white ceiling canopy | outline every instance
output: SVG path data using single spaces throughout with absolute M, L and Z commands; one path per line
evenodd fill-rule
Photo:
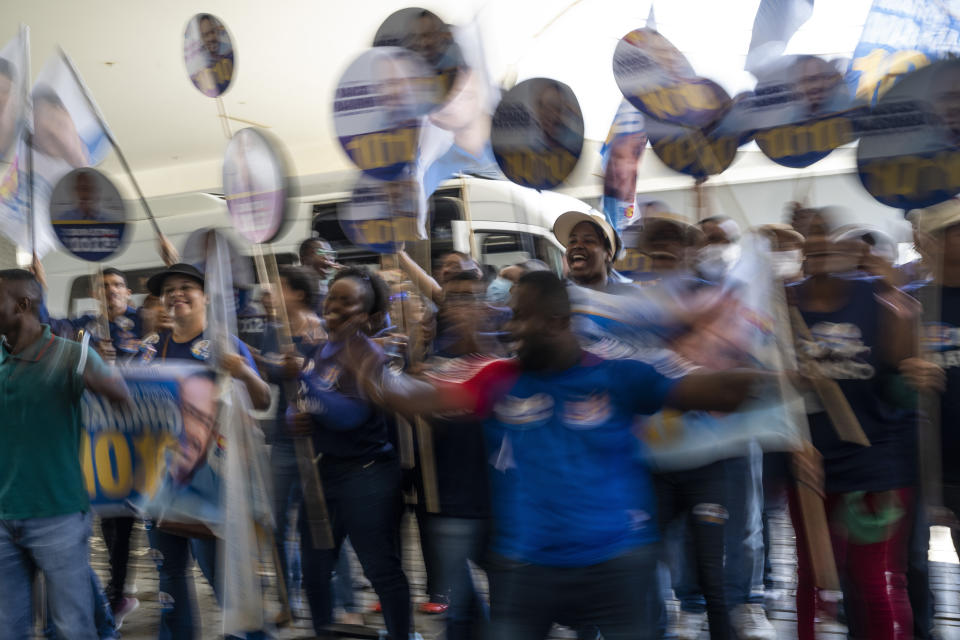
M 391 0 L 249 2 L 236 0 L 121 2 L 114 0 L 5 0 L 0 7 L 0 44 L 15 36 L 19 22 L 30 26 L 34 75 L 59 44 L 71 56 L 116 136 L 148 197 L 218 188 L 226 140 L 215 101 L 198 92 L 187 77 L 182 56 L 183 31 L 189 17 L 200 11 L 216 14 L 230 30 L 236 49 L 236 78 L 222 100 L 232 129 L 253 125 L 267 127 L 288 146 L 297 173 L 303 177 L 351 168 L 334 137 L 331 114 L 332 92 L 345 66 L 370 44 L 379 25 L 392 12 L 407 5 Z M 641 0 L 539 0 L 525 3 L 514 0 L 433 1 L 423 5 L 450 23 L 463 24 L 475 19 L 481 32 L 492 77 L 499 82 L 547 75 L 571 85 L 581 103 L 588 138 L 603 139 L 621 97 L 611 71 L 612 52 L 620 36 L 645 24 L 651 3 Z M 752 87 L 752 77 L 742 70 L 758 1 L 660 0 L 654 4 L 658 29 L 687 55 L 697 72 L 718 81 L 731 95 Z M 871 0 L 816 1 L 813 16 L 793 38 L 787 52 L 849 57 L 857 41 Z M 107 173 L 120 174 L 118 165 L 107 162 Z

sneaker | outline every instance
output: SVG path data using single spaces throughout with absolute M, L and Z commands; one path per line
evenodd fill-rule
M 445 613 L 448 608 L 448 604 L 437 602 L 424 602 L 419 605 L 419 612 L 430 615 L 436 615 Z
M 760 604 L 747 603 L 736 606 L 731 613 L 731 621 L 738 638 L 742 640 L 777 640 L 777 632 L 766 616 Z
M 114 607 L 112 607 L 113 617 L 114 617 L 115 629 L 119 630 L 121 628 L 124 618 L 135 610 L 140 606 L 140 602 L 137 598 L 129 597 L 125 597 Z
M 700 636 L 702 630 L 707 619 L 707 612 L 696 613 L 680 610 L 675 622 L 675 626 L 671 633 L 679 640 L 697 640 Z

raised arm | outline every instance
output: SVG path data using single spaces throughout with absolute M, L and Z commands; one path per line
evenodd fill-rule
M 120 403 L 129 401 L 130 397 L 125 381 L 116 368 L 105 364 L 98 354 L 93 349 L 88 347 L 85 356 L 86 360 L 83 366 L 82 376 L 84 385 L 88 390 L 96 394 L 101 395 L 114 402 Z
M 436 280 L 428 274 L 407 254 L 405 250 L 400 250 L 397 254 L 400 266 L 407 274 L 410 279 L 421 293 L 429 297 L 433 302 L 438 303 L 443 299 L 443 292 L 442 288 Z
M 700 373 L 692 373 L 679 380 L 673 387 L 666 398 L 666 406 L 683 411 L 693 410 L 730 412 L 735 410 L 762 385 L 776 383 L 776 374 L 749 370 L 731 370 L 722 372 Z

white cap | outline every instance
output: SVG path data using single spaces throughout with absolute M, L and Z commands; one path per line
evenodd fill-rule
M 570 234 L 575 226 L 583 222 L 591 222 L 599 227 L 610 244 L 613 251 L 613 257 L 617 256 L 621 245 L 619 237 L 612 227 L 603 215 L 594 210 L 588 213 L 577 211 L 568 211 L 560 215 L 554 224 L 553 231 L 558 241 L 562 246 L 566 247 L 568 243 Z

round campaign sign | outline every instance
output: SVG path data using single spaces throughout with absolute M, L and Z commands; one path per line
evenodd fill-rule
M 345 71 L 337 87 L 333 107 L 334 126 L 340 142 L 350 159 L 362 170 L 375 178 L 390 180 L 397 178 L 414 159 L 417 149 L 420 117 L 429 112 L 437 102 L 436 87 L 432 74 L 418 54 L 399 47 L 376 47 L 361 54 Z
M 50 204 L 50 218 L 56 235 L 68 252 L 83 260 L 97 262 L 109 259 L 122 248 L 126 231 L 126 210 L 119 192 L 106 176 L 91 168 L 80 168 L 69 173 L 59 181 L 52 192 Z
M 960 194 L 960 60 L 945 60 L 912 72 L 906 76 L 883 96 L 872 111 L 859 122 L 861 138 L 857 149 L 857 161 L 859 176 L 866 190 L 881 203 L 900 209 L 924 208 L 941 202 Z
M 399 250 L 404 243 L 416 241 L 425 237 L 419 230 L 417 213 L 418 191 L 416 183 L 410 179 L 383 181 L 362 174 L 356 184 L 349 202 L 338 205 L 338 216 L 341 228 L 352 244 L 380 253 L 393 253 Z
M 199 91 L 209 97 L 218 97 L 227 91 L 235 74 L 235 52 L 229 32 L 221 20 L 212 14 L 203 13 L 193 16 L 187 23 L 184 34 L 184 58 L 189 78 Z
M 854 141 L 856 137 L 854 104 L 842 75 L 833 64 L 815 56 L 788 56 L 778 64 L 771 65 L 759 79 L 755 92 L 745 109 L 756 130 L 755 140 L 765 155 L 776 163 L 793 168 L 804 168 L 825 157 L 835 148 Z
M 252 127 L 239 130 L 232 138 L 226 150 L 223 166 L 223 188 L 231 222 L 239 234 L 252 243 L 268 243 L 283 230 L 287 211 L 287 165 L 284 159 L 285 155 L 278 141 L 264 131 Z
M 648 119 L 646 129 L 654 152 L 665 165 L 674 170 L 699 179 L 722 173 L 731 165 L 739 147 L 751 140 L 751 133 L 743 107 L 746 96 L 737 96 L 721 120 L 705 128 L 686 127 Z
M 458 75 L 466 66 L 462 53 L 449 26 L 435 14 L 425 9 L 412 7 L 399 10 L 389 16 L 380 27 L 375 35 L 373 45 L 377 47 L 387 46 L 404 48 L 419 54 L 433 72 L 433 81 L 437 84 L 436 94 L 438 101 L 437 107 L 449 97 Z
M 656 31 L 648 28 L 642 28 L 630 32 L 619 41 L 613 55 L 613 73 L 618 86 L 623 94 L 637 109 L 654 118 L 669 123 L 693 127 L 704 127 L 718 120 L 729 106 L 730 99 L 727 93 L 715 82 L 697 76 L 684 56 L 664 37 Z
M 584 122 L 576 96 L 567 85 L 551 79 L 533 78 L 521 82 L 504 94 L 493 116 L 491 142 L 495 158 L 503 173 L 512 181 L 523 186 L 539 189 L 551 189 L 562 183 L 575 168 L 583 147 Z

